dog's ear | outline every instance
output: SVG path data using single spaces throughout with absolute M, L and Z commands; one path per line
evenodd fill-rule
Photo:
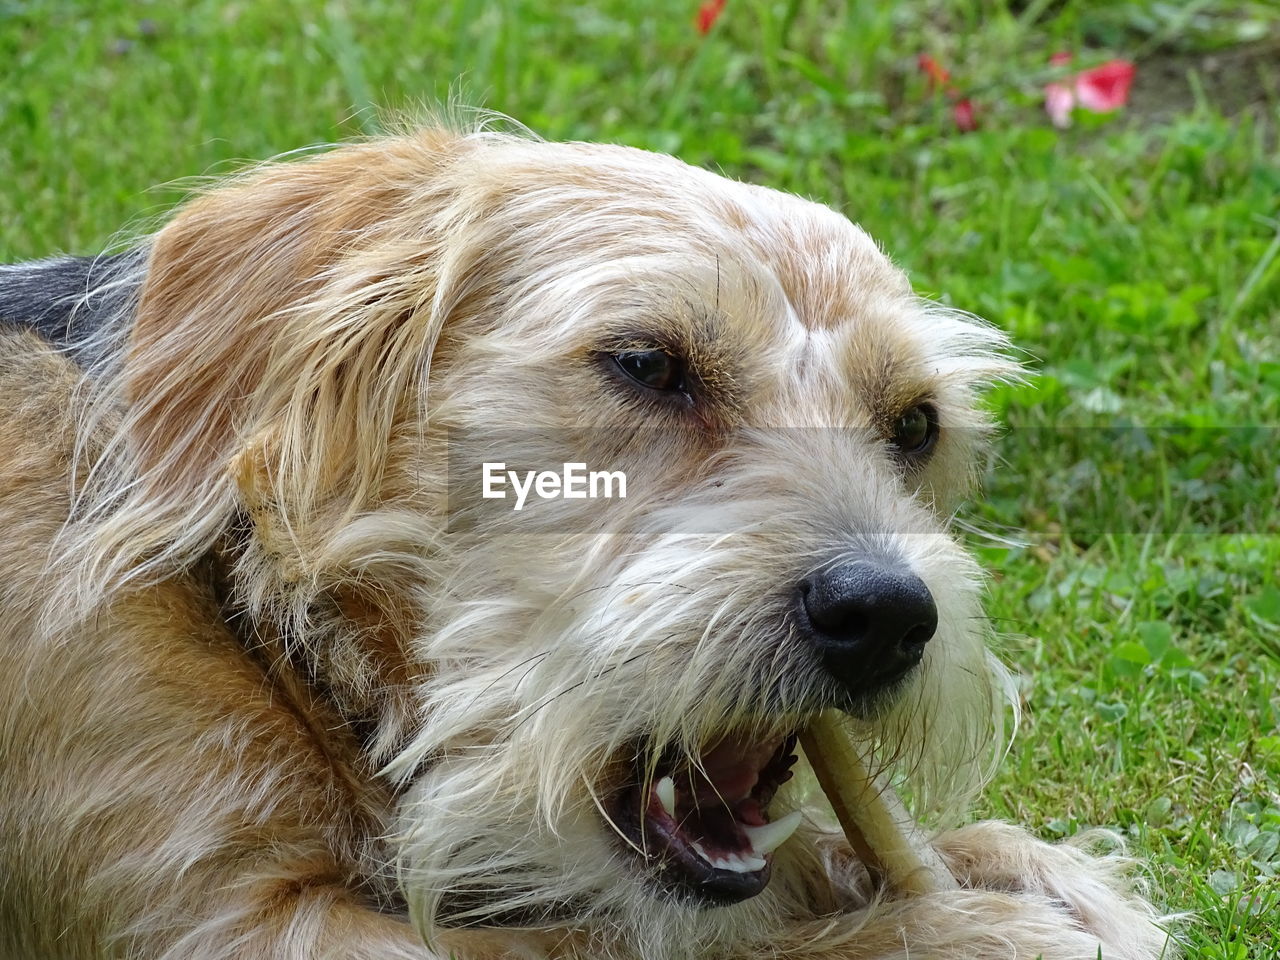
M 228 462 L 243 430 L 267 426 L 263 421 L 300 403 L 316 429 L 371 414 L 367 409 L 338 410 L 363 374 L 390 378 L 377 387 L 379 393 L 400 385 L 388 361 L 393 342 L 408 315 L 430 302 L 431 242 L 419 232 L 419 248 L 411 251 L 413 237 L 397 235 L 413 217 L 420 232 L 431 219 L 429 188 L 436 167 L 448 161 L 456 141 L 442 134 L 344 148 L 306 162 L 271 165 L 190 202 L 155 238 L 122 370 L 128 408 L 135 413 L 129 425 L 140 468 L 152 484 L 189 488 L 205 470 Z
M 460 272 L 448 239 L 457 191 L 447 173 L 475 142 L 448 131 L 427 131 L 411 136 L 344 147 L 306 161 L 267 165 L 209 191 L 187 205 L 154 237 L 132 324 L 113 381 L 111 406 L 123 416 L 112 431 L 130 459 L 130 490 L 106 491 L 117 507 L 108 537 L 187 557 L 208 544 L 235 507 L 236 485 L 243 482 L 246 448 L 264 475 L 254 482 L 299 508 L 338 496 L 355 510 L 379 480 L 392 428 L 414 398 L 450 306 L 441 273 Z

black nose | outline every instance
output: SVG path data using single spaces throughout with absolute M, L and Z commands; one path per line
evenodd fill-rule
M 922 659 L 925 645 L 937 630 L 937 610 L 931 593 L 920 578 L 901 566 L 887 566 L 877 561 L 859 560 L 832 566 L 801 580 L 798 587 L 809 635 L 820 656 L 824 667 L 851 695 L 871 694 L 901 678 Z

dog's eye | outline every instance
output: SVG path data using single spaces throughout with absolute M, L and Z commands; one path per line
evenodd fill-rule
M 935 443 L 939 432 L 936 410 L 930 404 L 918 404 L 903 412 L 894 424 L 889 440 L 900 454 L 913 457 L 921 456 L 931 450 Z
M 662 350 L 655 350 L 625 351 L 613 354 L 614 359 L 619 368 L 634 381 L 653 390 L 669 392 L 677 391 L 686 392 L 684 363 Z

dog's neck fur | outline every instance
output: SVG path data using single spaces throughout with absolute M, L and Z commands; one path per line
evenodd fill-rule
M 203 566 L 228 627 L 245 649 L 299 709 L 334 733 L 325 738 L 336 743 L 338 727 L 351 734 L 351 757 L 334 760 L 348 766 L 360 781 L 369 781 L 403 733 L 383 730 L 387 691 L 405 689 L 408 678 L 402 638 L 392 636 L 394 620 L 357 589 L 325 593 L 316 602 L 303 636 L 277 618 L 252 611 L 235 590 L 236 571 L 257 532 L 244 515 L 237 517 Z M 76 361 L 81 368 L 91 372 L 107 340 L 120 332 L 110 328 L 127 318 L 145 273 L 137 268 L 147 249 L 140 248 L 120 254 L 96 257 L 61 257 L 14 265 L 0 265 L 0 324 L 28 328 Z M 344 660 L 333 650 L 333 644 L 362 647 L 367 668 L 358 678 L 333 667 Z
M 395 621 L 356 588 L 320 593 L 310 606 L 303 624 L 252 606 L 237 587 L 238 571 L 246 565 L 246 554 L 252 552 L 253 527 L 247 516 L 240 515 L 210 553 L 206 565 L 208 577 L 226 625 L 267 676 L 334 738 L 339 730 L 347 748 L 338 760 L 358 781 L 384 784 L 389 803 L 400 790 L 376 775 L 381 766 L 400 746 L 406 731 L 387 728 L 388 700 L 404 695 L 412 679 L 401 636 L 395 636 Z M 351 669 L 351 653 L 357 653 L 361 669 Z

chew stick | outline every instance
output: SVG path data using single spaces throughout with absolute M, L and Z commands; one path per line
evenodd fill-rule
M 958 883 L 915 823 L 894 791 L 868 770 L 835 714 L 827 713 L 815 720 L 799 737 L 805 757 L 830 803 L 854 851 L 877 880 L 902 894 L 915 895 L 957 889 Z

